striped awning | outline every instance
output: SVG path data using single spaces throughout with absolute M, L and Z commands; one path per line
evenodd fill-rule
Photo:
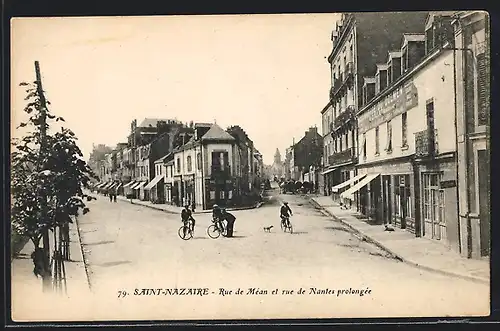
M 107 189 L 113 184 L 112 182 L 108 182 L 107 184 L 100 188 Z
M 119 184 L 114 188 L 118 189 L 124 184 L 120 182 L 121 183 L 117 183 Z
M 143 188 L 146 190 L 150 190 L 152 188 L 161 181 L 164 177 L 163 175 L 158 175 L 149 183 Z
M 112 189 L 116 187 L 118 184 L 119 183 L 114 182 L 116 183 L 114 183 L 108 187 L 108 189 Z
M 145 185 L 146 185 L 146 184 L 145 180 L 144 182 L 141 182 L 132 188 L 135 190 L 137 190 L 141 188 Z
M 136 181 L 132 180 L 134 181 L 131 181 L 123 186 L 125 188 L 130 187 L 135 184 L 136 184 Z

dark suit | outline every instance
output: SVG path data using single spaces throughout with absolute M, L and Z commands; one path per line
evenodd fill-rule
M 233 235 L 234 224 L 236 219 L 236 218 L 233 214 L 226 212 L 223 216 L 224 219 L 227 223 L 227 227 L 226 236 L 228 237 L 232 237 Z

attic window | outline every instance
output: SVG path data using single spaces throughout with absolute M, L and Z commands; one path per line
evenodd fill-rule
M 426 51 L 427 55 L 435 46 L 434 37 L 434 26 L 431 26 L 430 28 L 425 31 L 426 45 Z
M 408 69 L 408 50 L 406 44 L 402 49 L 402 67 L 402 71 L 403 73 L 407 71 Z

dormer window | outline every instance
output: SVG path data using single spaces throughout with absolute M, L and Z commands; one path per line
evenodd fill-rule
M 404 45 L 401 51 L 402 53 L 402 61 L 401 65 L 402 73 L 405 73 L 408 69 L 408 48 L 406 44 L 405 47 Z
M 388 61 L 387 72 L 387 84 L 389 85 L 393 82 L 392 71 L 392 60 L 390 60 Z

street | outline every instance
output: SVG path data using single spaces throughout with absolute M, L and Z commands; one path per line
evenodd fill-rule
M 211 318 L 316 317 L 352 317 L 385 316 L 385 311 L 392 316 L 440 316 L 461 312 L 474 315 L 488 307 L 488 286 L 423 271 L 392 259 L 376 247 L 359 239 L 343 226 L 312 207 L 304 197 L 291 195 L 282 195 L 258 209 L 233 212 L 236 217 L 234 238 L 210 239 L 205 231 L 210 224 L 210 214 L 195 214 L 196 226 L 194 238 L 185 242 L 178 237 L 177 230 L 181 225 L 180 216 L 122 202 L 113 203 L 101 196 L 90 204 L 91 211 L 79 220 L 84 251 L 89 267 L 92 289 L 106 309 L 96 309 L 97 318 L 158 319 Z M 212 296 L 134 296 L 134 289 L 181 288 L 208 288 Z M 294 213 L 292 219 L 294 234 L 283 233 L 279 226 L 279 203 L 277 199 L 287 199 Z M 329 289 L 335 290 L 335 295 L 317 294 L 319 289 L 328 294 Z M 263 227 L 274 225 L 270 233 L 264 232 Z M 301 286 L 307 292 L 301 295 L 295 294 Z M 282 295 L 283 290 L 294 290 L 294 294 Z M 124 298 L 118 298 L 119 291 L 128 293 Z M 239 287 L 245 295 L 234 295 Z M 279 295 L 270 294 L 273 289 L 279 289 Z M 254 288 L 253 293 L 263 293 L 246 295 L 250 288 Z M 361 297 L 358 290 L 364 290 L 365 294 Z M 347 290 L 339 296 L 337 290 Z

